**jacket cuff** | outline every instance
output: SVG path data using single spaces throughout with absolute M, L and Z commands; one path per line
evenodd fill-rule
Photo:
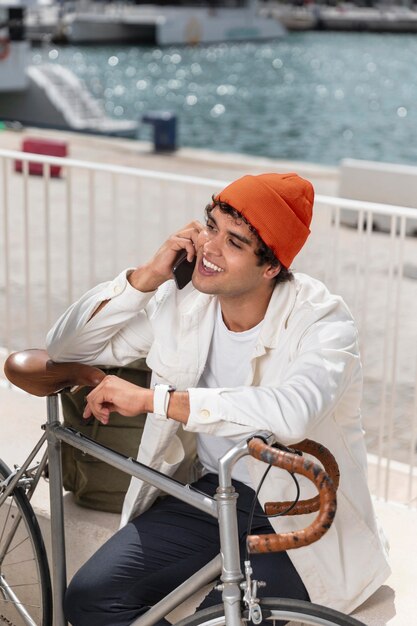
M 190 411 L 187 423 L 183 429 L 193 432 L 203 432 L 209 434 L 216 434 L 218 422 L 223 419 L 221 413 L 221 389 L 191 388 L 187 390 L 189 395 Z

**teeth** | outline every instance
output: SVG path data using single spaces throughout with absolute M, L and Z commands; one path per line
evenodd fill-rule
M 203 256 L 203 265 L 209 269 L 219 272 L 225 271 L 223 269 L 210 262 L 205 258 Z

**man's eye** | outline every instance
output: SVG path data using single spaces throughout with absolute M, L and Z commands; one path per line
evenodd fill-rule
M 206 228 L 211 231 L 214 230 L 214 227 L 212 223 L 208 223 L 207 221 L 206 226 Z
M 230 244 L 234 247 L 240 249 L 241 249 L 241 246 L 236 243 L 233 239 L 229 239 Z

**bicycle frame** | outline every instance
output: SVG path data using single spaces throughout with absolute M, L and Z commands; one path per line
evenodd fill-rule
M 6 375 L 13 384 L 34 395 L 47 397 L 47 421 L 44 434 L 22 466 L 10 473 L 2 461 L 2 492 L 0 496 L 0 507 L 9 495 L 13 497 L 21 514 L 11 516 L 12 525 L 3 536 L 2 549 L 5 554 L 23 517 L 32 543 L 35 564 L 38 568 L 41 594 L 40 605 L 48 610 L 43 615 L 48 623 L 50 618 L 50 582 L 46 564 L 46 554 L 40 532 L 26 499 L 31 497 L 45 466 L 48 454 L 51 509 L 53 597 L 54 601 L 53 626 L 66 626 L 63 603 L 66 586 L 66 566 L 61 461 L 61 442 L 65 443 L 200 509 L 218 520 L 220 539 L 220 553 L 209 563 L 134 622 L 130 626 L 151 626 L 221 574 L 221 584 L 215 588 L 222 591 L 223 605 L 208 613 L 204 611 L 198 617 L 215 621 L 221 615 L 227 626 L 241 626 L 244 620 L 258 625 L 262 620 L 261 602 L 256 598 L 259 581 L 252 580 L 250 560 L 244 562 L 244 577 L 240 565 L 236 507 L 238 495 L 232 486 L 231 469 L 237 460 L 248 454 L 269 466 L 275 466 L 293 474 L 300 474 L 314 484 L 318 492 L 316 496 L 294 502 L 266 502 L 264 506 L 266 516 L 309 514 L 317 511 L 317 515 L 307 527 L 288 532 L 247 535 L 248 552 L 260 553 L 277 552 L 309 545 L 323 537 L 333 522 L 336 511 L 336 492 L 339 482 L 339 470 L 335 458 L 323 445 L 308 439 L 295 443 L 293 449 L 280 444 L 271 433 L 258 432 L 229 450 L 219 461 L 219 485 L 213 498 L 136 461 L 99 444 L 75 430 L 60 425 L 58 395 L 62 391 L 81 386 L 94 387 L 106 376 L 100 369 L 85 364 L 52 362 L 45 350 L 32 349 L 10 355 L 5 364 Z M 304 602 L 278 598 L 263 599 L 266 615 L 275 619 L 305 619 L 312 624 L 363 626 L 358 621 L 328 608 Z M 6 600 L 11 600 L 27 626 L 36 626 L 2 574 L 0 590 Z M 46 439 L 48 447 L 39 464 L 34 461 Z M 246 608 L 242 615 L 242 599 Z M 194 623 L 192 616 L 186 623 Z M 21 486 L 26 496 L 18 490 Z
M 47 423 L 45 427 L 48 450 L 51 519 L 54 626 L 67 626 L 63 611 L 63 600 L 67 584 L 66 575 L 65 536 L 62 485 L 61 454 L 61 442 L 64 442 L 135 477 L 143 480 L 166 493 L 186 502 L 218 519 L 219 523 L 221 553 L 158 603 L 149 609 L 145 614 L 134 621 L 131 626 L 151 626 L 205 585 L 211 582 L 221 574 L 222 597 L 228 626 L 241 626 L 240 602 L 242 597 L 240 585 L 243 579 L 240 563 L 236 509 L 238 495 L 231 483 L 231 471 L 234 464 L 238 459 L 248 454 L 247 442 L 243 441 L 233 448 L 220 460 L 219 471 L 219 486 L 214 498 L 192 490 L 189 485 L 184 485 L 130 458 L 125 457 L 97 443 L 71 428 L 60 425 L 58 395 L 47 396 Z M 261 433 L 260 436 L 272 443 L 274 438 L 268 433 Z M 13 480 L 14 485 L 23 472 L 20 470 Z

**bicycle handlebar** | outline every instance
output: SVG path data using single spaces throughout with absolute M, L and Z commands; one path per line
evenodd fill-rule
M 7 377 L 10 382 L 31 394 L 42 397 L 55 394 L 64 389 L 79 386 L 96 387 L 107 374 L 98 368 L 89 365 L 78 363 L 56 363 L 51 360 L 47 352 L 41 349 L 29 349 L 24 351 L 11 354 L 5 362 L 4 370 Z
M 291 472 L 303 475 L 314 483 L 319 493 L 318 497 L 299 503 L 295 514 L 319 509 L 318 515 L 307 528 L 290 532 L 278 534 L 274 533 L 262 535 L 248 535 L 247 542 L 249 551 L 255 553 L 275 552 L 302 547 L 310 544 L 321 538 L 329 529 L 334 519 L 336 511 L 336 488 L 327 472 L 322 467 L 310 460 L 299 455 L 271 447 L 259 438 L 255 437 L 248 442 L 249 453 L 255 458 L 268 464 L 276 466 Z M 338 465 L 328 450 L 319 444 L 310 440 L 305 440 L 299 444 L 295 444 L 294 448 L 308 452 L 314 455 L 318 452 L 326 458 L 327 463 L 332 459 L 331 465 Z M 267 503 L 271 506 L 265 513 L 271 515 L 271 508 L 276 507 L 282 509 L 288 508 L 289 503 Z M 335 475 L 338 482 L 339 473 L 337 468 Z M 308 510 L 304 509 L 306 504 Z
M 333 483 L 336 492 L 339 485 L 340 474 L 338 465 L 334 457 L 326 447 L 312 440 L 306 439 L 292 446 L 294 450 L 307 453 L 315 457 L 320 461 Z M 265 511 L 267 515 L 277 515 L 281 514 L 290 515 L 306 514 L 318 511 L 320 507 L 320 497 L 317 495 L 312 498 L 300 501 L 286 513 L 283 513 L 293 504 L 291 501 L 279 502 L 269 502 L 265 503 Z

